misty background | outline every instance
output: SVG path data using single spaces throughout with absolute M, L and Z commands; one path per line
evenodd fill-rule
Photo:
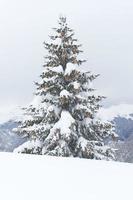
M 32 100 L 35 89 L 34 82 L 38 80 L 42 71 L 43 57 L 46 53 L 43 47 L 43 42 L 49 40 L 48 36 L 53 32 L 51 28 L 57 26 L 58 17 L 62 14 L 67 17 L 70 27 L 74 29 L 76 37 L 83 46 L 84 54 L 81 56 L 88 61 L 82 67 L 95 73 L 100 73 L 101 75 L 95 82 L 95 88 L 97 88 L 98 93 L 107 96 L 107 98 L 104 102 L 105 107 L 115 104 L 128 103 L 133 104 L 133 40 L 133 1 L 131 0 L 79 0 L 47 0 L 21 0 L 1 0 L 0 3 L 0 103 L 1 107 L 12 105 L 23 105 L 28 103 Z

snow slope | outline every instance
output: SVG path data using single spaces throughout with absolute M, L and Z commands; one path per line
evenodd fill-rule
M 124 199 L 132 200 L 133 198 L 132 186 L 133 174 L 133 165 L 131 164 L 117 163 L 113 162 L 88 160 L 84 159 L 70 158 L 62 158 L 43 156 L 28 155 L 24 155 L 9 153 L 0 153 L 0 199 L 5 200 L 71 200 L 126 200 Z

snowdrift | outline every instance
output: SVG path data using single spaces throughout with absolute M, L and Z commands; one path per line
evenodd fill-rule
M 45 156 L 26 155 L 9 153 L 0 153 L 0 199 L 3 200 L 126 200 L 124 199 L 132 200 L 133 198 L 132 186 L 133 174 L 133 164 L 129 164 L 113 162 L 88 160 L 84 159 L 70 158 L 61 158 Z

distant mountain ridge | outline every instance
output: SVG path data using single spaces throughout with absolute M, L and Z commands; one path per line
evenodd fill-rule
M 116 133 L 117 133 L 119 137 L 119 141 L 117 142 L 111 143 L 111 147 L 112 145 L 116 149 L 116 159 L 119 161 L 125 162 L 129 162 L 133 163 L 133 105 L 123 104 L 120 105 L 112 106 L 108 108 L 102 108 L 98 114 L 98 117 L 104 121 L 110 121 L 114 124 Z

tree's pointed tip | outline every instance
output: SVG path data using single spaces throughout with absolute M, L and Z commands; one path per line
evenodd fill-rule
M 67 20 L 65 15 L 61 14 L 60 13 L 59 20 L 61 23 L 66 23 Z

